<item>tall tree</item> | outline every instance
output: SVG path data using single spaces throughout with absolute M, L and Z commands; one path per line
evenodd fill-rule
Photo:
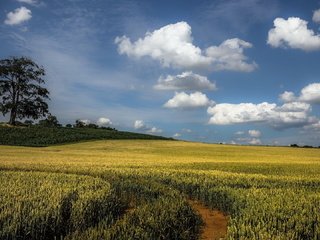
M 49 100 L 49 91 L 42 86 L 46 81 L 42 78 L 45 76 L 45 72 L 44 68 L 39 66 L 29 58 L 25 57 L 12 57 L 10 58 L 0 60 L 0 112 L 2 112 L 4 116 L 8 113 L 10 113 L 10 117 L 9 124 L 15 125 L 16 119 L 31 118 L 36 119 L 47 116 L 49 112 L 46 100 Z

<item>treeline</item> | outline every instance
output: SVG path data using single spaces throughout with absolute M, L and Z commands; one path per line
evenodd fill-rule
M 290 147 L 301 148 L 320 148 L 320 146 L 316 147 L 314 147 L 310 145 L 306 145 L 300 146 L 297 144 L 291 144 Z
M 128 139 L 135 139 L 162 140 L 168 140 L 168 138 L 157 136 L 152 135 L 128 132 L 124 131 L 110 130 L 106 128 L 96 128 L 98 129 L 87 127 L 74 127 L 70 128 L 66 127 L 44 127 L 40 126 L 24 127 L 5 127 L 0 125 L 0 145 L 32 146 L 35 147 L 47 146 L 57 144 L 71 143 L 85 141 L 95 140 Z
M 60 124 L 56 116 L 50 115 L 47 118 L 40 120 L 37 122 L 31 121 L 33 120 L 28 119 L 23 122 L 19 121 L 15 121 L 15 126 L 24 127 L 46 127 L 50 128 L 57 127 L 76 128 L 82 128 L 101 129 L 105 129 L 113 131 L 119 131 L 115 128 L 113 128 L 109 126 L 100 126 L 96 124 L 92 123 L 88 123 L 88 124 L 79 119 L 74 122 L 76 123 L 71 124 L 69 123 L 64 125 Z

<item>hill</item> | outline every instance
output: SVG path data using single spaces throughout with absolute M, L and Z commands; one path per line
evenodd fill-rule
M 18 127 L 0 126 L 0 145 L 32 146 L 35 147 L 47 146 L 56 144 L 60 144 L 78 142 L 92 140 L 120 139 L 127 139 L 170 140 L 164 137 L 145 134 L 122 131 L 103 129 L 81 128 L 71 128 L 61 127 L 57 128 L 39 127 L 34 126 L 30 127 Z

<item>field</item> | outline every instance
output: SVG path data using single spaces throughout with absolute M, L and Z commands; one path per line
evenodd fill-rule
M 40 148 L 15 146 L 0 146 L 0 239 L 194 239 L 198 239 L 203 223 L 199 215 L 189 204 L 191 200 L 198 200 L 210 208 L 219 210 L 228 215 L 228 226 L 226 239 L 320 239 L 320 149 L 310 149 L 283 147 L 264 147 L 219 145 L 174 141 L 152 140 L 103 140 Z

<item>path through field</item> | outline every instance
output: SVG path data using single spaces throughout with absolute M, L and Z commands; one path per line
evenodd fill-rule
M 201 233 L 201 240 L 217 240 L 225 238 L 225 237 L 227 233 L 227 225 L 228 217 L 222 212 L 218 210 L 213 210 L 207 207 L 203 204 L 202 203 L 197 201 L 189 200 L 190 205 L 200 214 L 203 220 L 205 225 L 204 226 Z

